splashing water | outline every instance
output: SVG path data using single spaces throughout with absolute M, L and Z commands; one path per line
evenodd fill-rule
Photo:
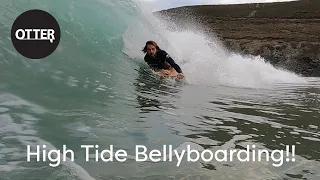
M 133 58 L 143 59 L 141 52 L 142 46 L 149 40 L 155 40 L 162 49 L 166 50 L 181 67 L 189 81 L 193 84 L 208 86 L 221 85 L 247 87 L 259 88 L 278 83 L 306 83 L 305 79 L 287 70 L 277 69 L 260 57 L 243 56 L 229 52 L 222 46 L 220 41 L 214 37 L 209 37 L 203 34 L 200 26 L 198 30 L 179 30 L 178 27 L 172 28 L 172 23 L 160 19 L 154 15 L 143 6 L 141 6 L 141 11 L 139 23 L 134 22 L 127 30 L 124 36 L 125 49 L 124 52 Z M 169 31 L 169 26 L 171 27 Z

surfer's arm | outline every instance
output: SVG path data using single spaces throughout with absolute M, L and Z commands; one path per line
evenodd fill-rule
M 175 63 L 175 61 L 171 58 L 169 54 L 164 51 L 163 50 L 163 54 L 162 54 L 164 57 L 167 63 L 168 62 L 178 73 L 182 73 L 182 71 L 179 65 Z
M 144 58 L 145 61 L 152 70 L 156 70 L 156 69 L 155 65 L 151 63 L 149 59 L 148 59 L 146 55 Z

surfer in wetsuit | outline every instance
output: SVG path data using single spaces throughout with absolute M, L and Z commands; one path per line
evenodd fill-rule
M 184 74 L 183 74 L 181 69 L 170 56 L 167 52 L 159 48 L 159 47 L 156 42 L 152 41 L 147 41 L 145 46 L 142 51 L 146 54 L 144 58 L 145 62 L 155 71 L 161 71 L 163 74 L 168 75 L 169 75 L 173 67 L 175 69 L 178 74 L 177 73 L 177 78 L 182 79 L 184 78 Z

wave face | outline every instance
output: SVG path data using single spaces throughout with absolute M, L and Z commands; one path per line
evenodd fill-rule
M 180 30 L 170 23 L 155 17 L 147 6 L 142 1 L 114 0 L 62 0 L 58 1 L 40 0 L 21 1 L 5 0 L 0 2 L 0 75 L 0 179 L 119 179 L 134 178 L 138 179 L 197 178 L 208 179 L 219 177 L 223 179 L 240 179 L 304 177 L 316 178 L 319 156 L 315 149 L 320 137 L 318 132 L 319 122 L 314 120 L 319 118 L 319 103 L 317 96 L 320 84 L 318 79 L 306 79 L 284 70 L 276 69 L 259 57 L 244 57 L 229 52 L 222 47 L 217 39 L 205 36 L 201 29 L 193 30 Z M 85 162 L 85 149 L 79 147 L 86 144 L 98 144 L 101 149 L 107 149 L 112 144 L 117 149 L 125 149 L 133 158 L 135 145 L 141 144 L 149 148 L 160 149 L 163 144 L 182 149 L 187 144 L 199 149 L 238 148 L 254 142 L 260 147 L 268 149 L 283 148 L 282 143 L 296 143 L 297 148 L 310 147 L 296 153 L 296 162 L 287 164 L 276 170 L 270 164 L 258 163 L 184 163 L 178 168 L 175 163 L 165 163 L 135 162 L 131 159 L 124 163 Z M 10 30 L 13 22 L 18 15 L 29 9 L 41 9 L 49 12 L 57 19 L 61 29 L 61 38 L 59 46 L 51 56 L 41 60 L 26 59 L 17 53 L 10 40 Z M 162 79 L 152 74 L 144 62 L 141 50 L 147 40 L 154 40 L 175 59 L 187 77 L 186 83 Z M 75 153 L 75 161 L 68 159 L 56 168 L 51 168 L 48 162 L 26 162 L 27 145 L 31 145 L 34 151 L 36 145 L 46 145 L 46 149 L 62 149 L 64 144 Z M 93 150 L 89 156 L 95 156 Z

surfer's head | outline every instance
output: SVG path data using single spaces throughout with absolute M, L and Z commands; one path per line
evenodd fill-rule
M 147 41 L 145 46 L 142 51 L 145 53 L 147 53 L 149 55 L 155 56 L 155 55 L 158 49 L 159 51 L 160 49 L 156 42 L 154 41 Z

